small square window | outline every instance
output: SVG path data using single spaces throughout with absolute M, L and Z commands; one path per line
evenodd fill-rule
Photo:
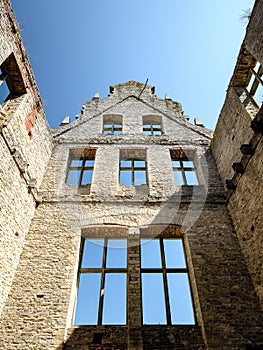
M 121 135 L 122 133 L 122 116 L 120 115 L 105 115 L 103 118 L 103 135 Z
M 157 116 L 143 116 L 143 134 L 147 136 L 154 135 L 154 136 L 158 136 L 162 135 L 162 122 L 161 117 Z

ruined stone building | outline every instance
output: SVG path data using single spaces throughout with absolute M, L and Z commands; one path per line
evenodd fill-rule
M 164 98 L 156 97 L 154 86 L 130 80 L 110 87 L 108 98 L 100 98 L 97 93 L 92 100 L 83 103 L 80 115 L 71 123 L 67 117 L 57 129 L 49 130 L 36 84 L 9 0 L 0 0 L 0 77 L 1 81 L 0 104 L 1 147 L 0 190 L 1 259 L 0 270 L 0 349 L 47 350 L 99 349 L 134 350 L 185 349 L 240 350 L 263 349 L 263 237 L 262 232 L 263 179 L 262 101 L 256 99 L 262 83 L 263 65 L 263 0 L 256 1 L 215 132 L 207 129 L 198 121 L 193 125 L 183 113 L 181 105 L 166 94 Z

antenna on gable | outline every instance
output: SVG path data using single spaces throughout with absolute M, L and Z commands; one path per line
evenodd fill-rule
M 139 95 L 138 94 L 138 98 L 139 98 L 145 89 L 148 83 L 148 78 L 147 78 L 145 83 Z

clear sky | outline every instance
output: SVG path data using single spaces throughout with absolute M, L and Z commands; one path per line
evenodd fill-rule
M 109 90 L 109 86 L 130 80 L 145 82 L 149 78 L 149 84 L 156 86 L 156 94 L 162 98 L 166 92 L 175 100 L 181 103 L 185 114 L 190 116 L 192 122 L 194 117 L 198 118 L 209 128 L 214 128 L 225 97 L 225 93 L 234 68 L 239 49 L 245 33 L 246 25 L 240 19 L 245 10 L 253 7 L 254 0 L 110 0 L 11 0 L 20 26 L 22 35 L 37 82 L 50 126 L 57 127 L 66 115 L 70 115 L 73 121 L 80 110 L 83 102 L 92 98 L 97 91 L 101 97 L 107 97 Z

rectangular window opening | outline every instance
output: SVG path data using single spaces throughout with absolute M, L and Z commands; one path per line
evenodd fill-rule
M 161 238 L 159 239 L 141 239 L 141 272 L 142 294 L 142 302 L 143 324 L 156 325 L 160 324 L 177 325 L 190 325 L 195 324 L 195 318 L 191 292 L 182 238 Z
M 123 129 L 122 122 L 122 115 L 106 115 L 104 116 L 103 117 L 103 135 L 121 135 L 123 131 L 121 130 Z
M 190 154 L 188 158 L 184 151 L 180 150 L 171 150 L 170 153 L 171 157 L 174 180 L 174 181 L 177 186 L 181 186 L 185 185 L 188 186 L 192 186 L 199 185 L 199 181 L 198 179 L 197 172 L 193 158 L 194 156 L 193 150 L 189 152 Z
M 159 136 L 163 134 L 162 127 L 162 118 L 159 116 L 143 116 L 143 134 L 147 136 L 153 135 L 154 136 Z
M 92 182 L 93 173 L 95 161 L 95 156 L 96 150 L 94 149 L 84 148 L 86 149 L 76 149 L 70 150 L 69 158 L 69 162 L 67 171 L 66 182 L 67 185 L 76 186 L 83 186 L 90 187 Z
M 120 154 L 119 177 L 119 184 L 127 186 L 134 186 L 138 187 L 143 185 L 147 185 L 147 163 L 145 159 L 146 157 L 144 150 L 121 150 Z
M 127 239 L 117 238 L 119 239 L 107 238 L 100 239 L 94 238 L 82 238 L 82 245 L 79 272 L 79 278 L 77 299 L 74 324 L 77 325 L 126 325 L 127 315 Z

